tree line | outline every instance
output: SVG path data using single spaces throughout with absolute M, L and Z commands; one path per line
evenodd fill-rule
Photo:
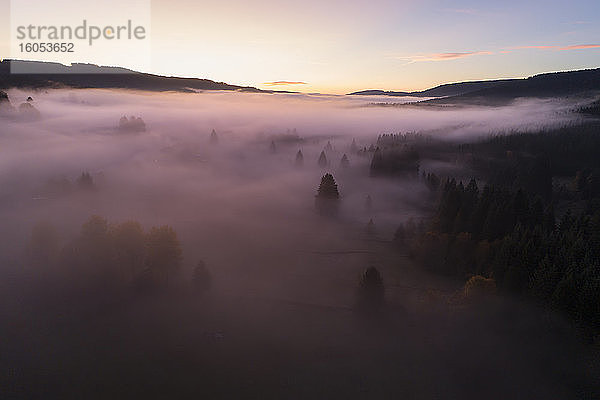
M 433 173 L 422 174 L 424 182 L 437 197 L 437 205 L 430 219 L 419 223 L 409 220 L 398 228 L 395 237 L 397 243 L 409 249 L 409 254 L 422 266 L 432 271 L 466 280 L 477 276 L 492 280 L 499 291 L 528 297 L 566 315 L 592 337 L 600 333 L 600 210 L 599 159 L 596 152 L 600 145 L 600 129 L 595 124 L 586 124 L 580 127 L 566 127 L 551 131 L 494 136 L 477 143 L 458 146 L 460 153 L 469 155 L 476 172 L 487 179 L 482 189 L 474 178 L 465 184 L 453 178 L 442 179 Z M 563 177 L 563 183 L 552 181 L 557 177 Z
M 70 281 L 98 287 L 128 286 L 141 290 L 152 290 L 167 286 L 169 282 L 180 270 L 182 263 L 182 248 L 176 232 L 170 225 L 154 226 L 145 231 L 139 222 L 132 220 L 111 224 L 104 218 L 94 214 L 83 224 L 77 236 L 61 247 L 56 229 L 48 223 L 39 223 L 34 226 L 27 249 L 28 263 L 42 273 L 55 272 L 57 276 L 68 277 Z M 200 288 L 207 288 L 211 279 L 204 264 L 201 260 L 194 271 L 193 282 Z

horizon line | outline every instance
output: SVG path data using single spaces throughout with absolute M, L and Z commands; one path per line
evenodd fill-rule
M 126 70 L 135 73 L 158 76 L 164 78 L 194 79 L 199 80 L 209 80 L 217 83 L 221 83 L 244 88 L 251 88 L 268 92 L 280 92 L 269 89 L 261 89 L 259 83 L 254 86 L 244 85 L 199 77 L 161 74 L 154 72 L 147 72 L 134 70 L 128 67 L 113 65 L 101 65 L 88 62 L 72 62 L 67 64 L 59 61 L 49 61 L 29 60 L 9 58 L 0 58 L 0 62 L 10 61 L 50 64 L 58 64 L 68 68 L 74 65 L 88 65 L 100 68 L 113 68 Z M 409 94 L 422 92 L 442 86 L 462 83 L 481 82 L 489 82 L 516 79 L 527 79 L 531 77 L 548 74 L 566 72 L 584 71 L 600 69 L 600 66 L 592 68 L 554 70 L 541 72 L 531 75 L 520 76 L 496 77 L 492 78 L 454 81 L 445 82 L 415 90 L 377 89 L 361 89 L 350 92 L 344 91 L 343 95 L 353 95 L 351 94 L 367 91 L 402 92 Z M 275 81 L 273 82 L 263 82 L 262 85 L 274 86 L 274 84 L 291 85 L 307 85 L 307 82 L 299 81 Z M 298 93 L 310 95 L 318 94 L 323 95 L 339 95 L 335 93 L 328 93 L 309 91 L 311 92 L 292 91 L 279 91 L 283 93 Z

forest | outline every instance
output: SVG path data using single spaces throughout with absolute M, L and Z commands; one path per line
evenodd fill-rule
M 468 158 L 468 163 L 476 177 L 464 182 L 453 177 L 439 177 L 434 173 L 423 173 L 422 178 L 436 199 L 436 208 L 432 215 L 418 226 L 412 220 L 400 226 L 394 236 L 399 246 L 408 246 L 412 257 L 429 270 L 462 279 L 478 276 L 491 279 L 500 291 L 524 296 L 569 316 L 582 330 L 587 340 L 593 340 L 600 331 L 600 186 L 597 150 L 600 138 L 600 127 L 594 122 L 547 131 L 495 135 L 479 142 L 457 145 L 460 158 Z

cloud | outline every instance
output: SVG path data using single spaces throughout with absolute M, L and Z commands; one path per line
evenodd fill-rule
M 492 52 L 486 51 L 478 51 L 474 52 L 461 52 L 447 53 L 443 53 L 433 54 L 430 59 L 437 60 L 448 60 L 462 58 L 474 55 L 486 55 L 493 54 Z
M 558 46 L 540 45 L 530 45 L 526 46 L 520 46 L 512 47 L 512 49 L 556 49 L 557 47 Z
M 580 44 L 578 45 L 561 46 L 555 45 L 538 45 L 522 46 L 512 47 L 512 49 L 531 49 L 552 50 L 564 51 L 567 50 L 585 49 L 594 48 L 600 48 L 600 44 Z
M 272 86 L 287 85 L 303 85 L 307 84 L 306 82 L 298 81 L 275 81 L 271 82 L 266 82 L 262 84 Z
M 575 45 L 562 46 L 556 45 L 528 45 L 511 47 L 494 52 L 490 51 L 453 52 L 422 54 L 403 56 L 392 57 L 394 58 L 406 61 L 405 65 L 406 65 L 418 62 L 437 61 L 443 61 L 454 60 L 479 55 L 507 54 L 512 52 L 513 50 L 528 49 L 563 51 L 571 50 L 586 49 L 600 48 L 600 44 L 579 44 Z
M 564 47 L 558 48 L 558 50 L 568 50 L 583 49 L 596 48 L 600 48 L 600 44 L 583 44 L 579 45 L 572 45 Z
M 411 63 L 417 62 L 432 61 L 445 61 L 458 59 L 472 56 L 477 55 L 490 55 L 494 53 L 487 51 L 473 51 L 471 52 L 457 52 L 437 53 L 422 55 L 415 55 L 404 57 L 399 57 L 400 59 L 407 60 Z
M 395 58 L 407 61 L 404 65 L 406 65 L 418 62 L 435 61 L 443 61 L 454 60 L 467 57 L 479 55 L 507 54 L 512 52 L 513 50 L 526 49 L 551 50 L 558 51 L 599 48 L 600 48 L 600 44 L 579 44 L 577 45 L 560 46 L 558 45 L 530 45 L 510 47 L 510 48 L 500 50 L 496 52 L 488 51 L 455 52 L 436 53 L 394 57 Z

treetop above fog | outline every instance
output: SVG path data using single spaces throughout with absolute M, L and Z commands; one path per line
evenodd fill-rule
M 339 199 L 339 193 L 337 185 L 335 180 L 332 174 L 328 173 L 321 178 L 321 182 L 318 189 L 317 197 L 323 199 Z

